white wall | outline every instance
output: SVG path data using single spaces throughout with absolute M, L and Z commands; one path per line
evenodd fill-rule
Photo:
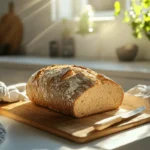
M 132 35 L 132 31 L 131 26 L 130 26 L 122 21 L 123 19 L 123 11 L 128 8 L 130 4 L 129 0 L 120 0 L 122 5 L 123 3 L 122 10 L 122 14 L 118 17 L 113 20 L 108 21 L 104 21 L 96 22 L 96 24 L 98 28 L 98 37 L 94 40 L 97 40 L 99 44 L 99 53 L 95 54 L 97 55 L 99 59 L 117 59 L 116 53 L 116 49 L 119 47 L 129 43 L 133 43 L 138 45 L 139 49 L 138 55 L 137 55 L 136 59 L 139 60 L 144 60 L 142 59 L 150 60 L 150 52 L 149 48 L 150 46 L 150 42 L 144 35 L 142 39 L 137 39 Z M 95 1 L 99 4 L 101 2 L 99 1 Z M 87 42 L 87 46 L 88 48 L 88 44 Z M 84 0 L 80 0 L 82 1 Z M 79 8 L 78 9 L 79 11 Z
M 48 0 L 36 0 L 37 4 L 36 5 L 35 0 L 14 0 L 16 4 L 16 7 L 17 13 L 20 12 L 20 7 L 23 11 L 23 8 L 29 8 L 26 6 L 30 6 L 30 9 L 26 9 L 25 13 L 22 13 L 20 16 L 24 23 L 24 39 L 23 43 L 26 47 L 27 49 L 27 53 L 30 55 L 34 55 L 34 54 L 38 55 L 47 56 L 49 47 L 48 48 L 49 41 L 54 39 L 57 40 L 61 39 L 61 27 L 58 28 L 58 23 L 56 26 L 50 27 L 51 25 L 50 14 L 50 5 L 44 5 L 46 4 Z M 150 54 L 149 50 L 150 44 L 149 40 L 146 38 L 144 38 L 140 40 L 137 39 L 132 36 L 131 27 L 128 25 L 124 23 L 119 19 L 114 19 L 116 20 L 104 21 L 98 22 L 97 25 L 99 29 L 98 34 L 98 38 L 94 40 L 98 40 L 99 44 L 98 60 L 99 59 L 117 59 L 116 54 L 116 48 L 128 43 L 136 43 L 139 47 L 139 51 L 137 59 L 150 59 Z M 4 14 L 7 10 L 7 5 L 10 0 L 0 0 L 0 15 Z M 37 9 L 40 8 L 39 12 Z M 39 6 L 44 6 L 42 7 Z M 22 17 L 27 17 L 25 18 Z
M 44 31 L 52 25 L 52 23 L 50 9 L 51 1 L 53 0 L 13 0 L 13 1 L 15 6 L 15 12 L 19 17 L 22 22 L 23 26 L 23 39 L 22 44 L 25 49 L 26 49 L 27 44 L 28 45 L 44 32 Z M 8 9 L 8 4 L 11 0 L 0 0 L 0 17 L 6 13 L 7 13 Z M 40 43 L 43 44 L 43 40 L 41 40 Z M 48 45 L 48 41 L 46 44 Z M 36 42 L 35 45 L 37 44 Z M 40 45 L 39 43 L 38 45 Z
M 99 47 L 100 57 L 102 59 L 116 59 L 116 48 L 117 48 L 124 45 L 125 44 L 129 43 L 133 43 L 137 44 L 139 48 L 139 52 L 137 58 L 138 59 L 150 59 L 150 49 L 149 51 L 150 45 L 150 41 L 145 37 L 142 38 L 144 39 L 136 39 L 133 35 L 132 37 L 132 32 L 131 27 L 127 24 L 123 23 L 122 20 L 118 19 L 117 19 L 113 21 L 106 21 L 108 22 L 103 21 L 98 23 L 99 29 L 99 35 L 100 49 Z
M 98 34 L 97 38 L 94 40 L 97 40 L 99 44 L 99 50 L 97 54 L 96 54 L 98 57 L 98 59 L 117 59 L 116 53 L 116 49 L 119 47 L 129 43 L 133 43 L 138 45 L 139 49 L 138 55 L 137 55 L 136 59 L 138 60 L 142 60 L 144 59 L 149 60 L 150 58 L 150 51 L 149 53 L 150 41 L 145 37 L 144 37 L 141 39 L 136 39 L 136 38 L 132 36 L 132 31 L 130 26 L 122 21 L 123 17 L 119 16 L 118 18 L 115 18 L 115 20 L 105 21 L 96 22 L 96 24 L 99 30 L 97 34 Z M 84 1 L 83 0 L 79 1 L 80 0 L 76 0 L 73 4 L 72 9 L 71 7 L 67 7 L 67 5 L 60 5 L 62 6 L 72 10 L 72 11 L 76 10 L 74 13 L 80 12 L 80 7 L 78 6 L 82 5 L 79 3 Z M 123 9 L 127 8 L 128 5 L 128 0 L 126 2 L 127 4 L 127 6 L 124 6 Z M 66 4 L 66 0 L 63 0 L 62 3 Z M 121 2 L 125 2 L 125 1 L 126 0 L 122 0 Z M 89 43 L 88 44 L 87 42 L 87 48 Z
M 7 12 L 8 10 L 8 3 L 12 0 L 0 0 L 0 16 Z

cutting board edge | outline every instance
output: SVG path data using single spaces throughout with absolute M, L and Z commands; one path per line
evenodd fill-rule
M 135 124 L 131 123 L 127 125 L 116 128 L 112 127 L 110 128 L 114 130 L 111 130 L 111 133 L 109 130 L 109 133 L 105 134 L 104 134 L 100 136 L 99 135 L 100 132 L 98 130 L 97 134 L 94 135 L 96 136 L 90 136 L 90 138 L 88 137 L 81 137 L 73 135 L 67 133 L 57 129 L 57 131 L 55 128 L 51 129 L 53 128 L 46 129 L 48 128 L 42 128 L 44 127 L 36 123 L 29 120 L 23 119 L 20 117 L 16 115 L 10 113 L 5 110 L 4 111 L 1 107 L 0 110 L 0 115 L 2 115 L 20 122 L 25 124 L 29 126 L 31 126 L 42 131 L 48 132 L 56 136 L 60 135 L 59 136 L 61 137 L 76 143 L 82 144 L 85 143 L 95 140 L 99 139 L 99 138 L 114 134 L 130 129 L 134 127 L 137 127 L 145 123 L 146 123 L 150 122 L 150 117 L 148 118 L 142 119 L 144 120 L 134 122 L 134 123 Z M 69 135 L 69 139 L 68 137 Z
M 58 136 L 58 135 L 63 138 L 68 139 L 74 142 L 78 142 L 78 139 L 75 138 L 79 138 L 78 136 L 74 136 L 62 131 L 57 129 L 57 131 L 55 128 L 51 129 L 51 128 L 48 129 L 44 128 L 40 125 L 31 121 L 30 122 L 29 124 L 29 120 L 22 119 L 22 118 L 16 115 L 10 113 L 0 108 L 0 115 L 7 117 L 11 119 L 15 119 L 14 120 L 19 122 L 22 123 L 23 123 L 31 127 L 33 127 L 42 131 L 44 131 L 52 134 L 56 136 Z M 68 134 L 69 138 L 67 136 Z M 80 141 L 79 142 L 80 144 Z

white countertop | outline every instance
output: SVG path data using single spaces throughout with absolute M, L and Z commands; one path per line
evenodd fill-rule
M 131 77 L 145 79 L 150 79 L 150 62 L 139 61 L 129 62 L 110 61 L 92 60 L 83 60 L 72 58 L 50 58 L 38 57 L 20 56 L 7 56 L 3 57 L 0 57 L 0 67 L 5 67 L 10 68 L 8 67 L 23 68 L 40 68 L 53 64 L 70 64 L 81 65 L 87 67 L 88 67 L 97 71 L 102 71 L 103 73 L 107 72 L 111 72 L 112 75 L 117 75 L 127 77 Z
M 78 144 L 68 140 L 62 138 L 40 130 L 18 122 L 10 119 L 3 116 L 0 116 L 0 121 L 6 129 L 7 133 L 5 141 L 0 145 L 0 150 L 106 150 L 111 149 L 126 150 L 149 150 L 150 132 L 150 123 L 125 131 L 109 136 L 87 143 L 83 144 Z

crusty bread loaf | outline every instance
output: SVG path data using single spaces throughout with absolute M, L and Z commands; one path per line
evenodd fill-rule
M 123 99 L 124 93 L 121 87 L 113 81 L 101 74 L 96 73 L 96 72 L 84 67 L 72 65 L 53 65 L 42 69 L 38 71 L 30 77 L 26 87 L 26 92 L 30 100 L 35 103 L 41 106 L 55 110 L 59 112 L 79 118 L 106 111 L 111 110 L 118 108 L 121 104 Z

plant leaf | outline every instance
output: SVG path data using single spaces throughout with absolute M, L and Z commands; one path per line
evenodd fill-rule
M 118 16 L 119 15 L 121 10 L 121 6 L 119 1 L 117 1 L 114 3 L 114 7 L 115 13 L 114 11 L 115 16 Z
M 129 14 L 126 10 L 124 13 L 124 20 L 123 21 L 127 23 L 131 21 L 130 20 Z

